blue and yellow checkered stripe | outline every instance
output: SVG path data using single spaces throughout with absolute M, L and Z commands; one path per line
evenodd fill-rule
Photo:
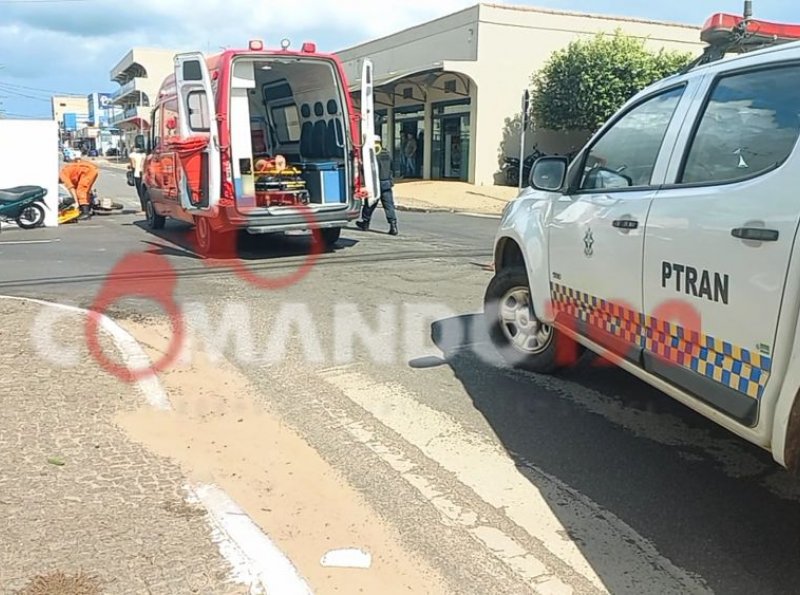
M 762 395 L 770 374 L 772 363 L 771 358 L 701 333 L 685 329 L 678 325 L 651 317 L 616 304 L 553 282 L 551 288 L 553 312 L 567 315 L 650 352 L 669 362 L 697 373 L 754 399 L 759 399 Z

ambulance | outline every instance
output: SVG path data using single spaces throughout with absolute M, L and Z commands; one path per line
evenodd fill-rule
M 201 52 L 180 53 L 174 57 L 174 72 L 163 81 L 153 106 L 144 168 L 142 193 L 148 225 L 153 229 L 162 229 L 168 218 L 194 224 L 195 250 L 204 255 L 213 255 L 230 247 L 236 231 L 258 234 L 313 230 L 328 249 L 336 244 L 343 227 L 358 217 L 363 200 L 375 201 L 379 193 L 374 142 L 374 111 L 372 93 L 372 62 L 364 60 L 362 73 L 361 112 L 354 110 L 342 65 L 336 55 L 318 52 L 315 43 L 306 42 L 297 50 L 291 50 L 289 40 L 283 40 L 280 49 L 266 49 L 261 40 L 252 40 L 246 49 L 230 49 L 206 58 Z
M 658 82 L 631 98 L 590 140 L 570 163 L 563 157 L 542 157 L 533 165 L 528 188 L 504 211 L 494 245 L 494 276 L 485 292 L 485 315 L 493 343 L 512 365 L 547 375 L 573 363 L 586 350 L 623 369 L 746 440 L 767 449 L 777 463 L 796 473 L 800 467 L 800 182 L 800 28 L 727 14 L 714 14 L 700 34 L 708 45 L 702 56 L 682 72 Z

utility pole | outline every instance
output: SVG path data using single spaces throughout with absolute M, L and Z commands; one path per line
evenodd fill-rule
M 523 177 L 525 156 L 524 156 L 526 136 L 526 132 L 529 125 L 530 93 L 528 89 L 523 92 L 522 102 L 521 129 L 519 165 L 519 173 L 518 190 L 521 190 L 523 186 Z

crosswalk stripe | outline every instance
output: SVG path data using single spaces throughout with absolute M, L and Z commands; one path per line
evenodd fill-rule
M 571 589 L 553 576 L 546 565 L 524 549 L 519 543 L 498 529 L 478 523 L 478 516 L 474 511 L 466 509 L 446 494 L 447 490 L 435 484 L 435 480 L 420 473 L 417 469 L 417 465 L 401 452 L 383 443 L 364 424 L 349 417 L 345 411 L 326 405 L 325 409 L 354 439 L 368 448 L 402 476 L 410 484 L 429 502 L 433 505 L 445 521 L 463 527 L 478 541 L 490 551 L 513 572 L 530 583 L 544 586 L 542 590 L 534 588 L 536 592 L 544 595 L 553 584 L 560 583 L 566 590 L 561 593 L 572 593 Z
M 552 554 L 603 592 L 634 592 L 646 585 L 649 591 L 663 593 L 709 593 L 701 580 L 678 568 L 658 552 L 655 547 L 622 521 L 587 498 L 532 465 L 526 468 L 536 476 L 534 482 L 522 476 L 512 459 L 497 445 L 479 434 L 467 431 L 448 415 L 422 404 L 414 394 L 397 384 L 376 382 L 353 368 L 323 370 L 319 376 L 449 472 L 487 503 L 504 512 L 508 518 L 526 531 Z M 576 542 L 593 558 L 590 564 Z M 574 520 L 565 527 L 558 516 Z M 560 503 L 557 517 L 550 503 Z M 602 570 L 601 578 L 592 565 Z

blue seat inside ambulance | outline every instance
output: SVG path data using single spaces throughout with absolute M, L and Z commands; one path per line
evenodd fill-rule
M 326 106 L 320 101 L 314 102 L 313 113 L 316 119 L 312 121 L 311 108 L 308 104 L 301 105 L 301 115 L 304 120 L 301 130 L 300 147 L 302 162 L 303 177 L 313 202 L 332 203 L 342 203 L 347 202 L 344 165 L 336 161 L 344 158 L 343 128 L 339 118 L 334 117 L 339 112 L 335 100 L 329 100 Z M 326 107 L 328 114 L 333 117 L 327 122 L 325 118 Z

